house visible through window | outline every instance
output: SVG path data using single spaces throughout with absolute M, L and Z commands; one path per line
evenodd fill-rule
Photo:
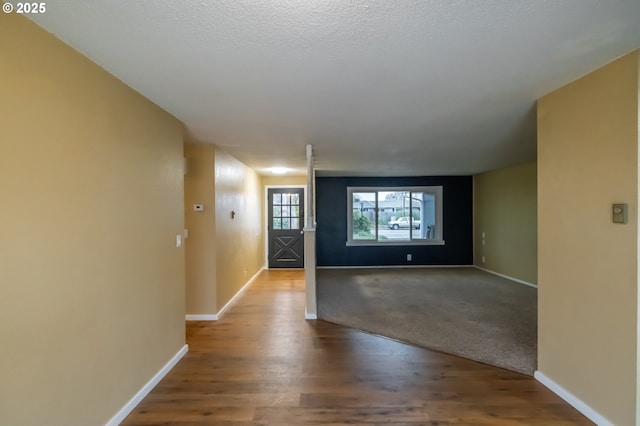
M 428 187 L 400 187 L 394 188 L 348 187 L 348 245 L 383 245 L 406 244 L 444 244 L 442 236 L 442 186 Z

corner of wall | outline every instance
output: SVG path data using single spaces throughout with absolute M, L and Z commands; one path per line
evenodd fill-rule
M 535 285 L 537 281 L 537 164 L 535 160 L 525 163 L 488 172 L 473 176 L 474 266 L 517 281 Z
M 216 235 L 215 189 L 214 180 L 215 146 L 208 144 L 202 144 L 184 143 L 184 153 L 187 164 L 187 172 L 185 176 L 185 196 L 184 200 L 185 220 L 185 225 L 187 236 L 185 240 L 186 276 L 186 303 L 187 315 L 214 315 L 217 311 L 216 252 L 217 254 Z M 202 205 L 203 211 L 197 211 L 193 209 L 196 204 Z

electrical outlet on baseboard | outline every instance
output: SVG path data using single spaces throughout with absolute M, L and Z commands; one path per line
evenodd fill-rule
M 412 261 L 412 254 L 407 254 L 407 261 Z

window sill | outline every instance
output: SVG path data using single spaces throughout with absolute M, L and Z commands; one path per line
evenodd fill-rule
M 397 241 L 392 241 L 386 242 L 361 240 L 363 241 L 347 241 L 345 246 L 375 246 L 379 247 L 392 246 L 413 246 L 436 245 L 445 245 L 445 240 L 429 240 Z

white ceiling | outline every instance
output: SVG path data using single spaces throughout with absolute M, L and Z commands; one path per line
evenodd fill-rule
M 183 121 L 192 141 L 215 143 L 260 172 L 276 164 L 305 172 L 305 146 L 312 143 L 319 175 L 417 175 L 472 174 L 536 158 L 535 99 L 640 46 L 640 0 L 367 0 L 57 0 L 47 2 L 47 13 L 29 17 Z

